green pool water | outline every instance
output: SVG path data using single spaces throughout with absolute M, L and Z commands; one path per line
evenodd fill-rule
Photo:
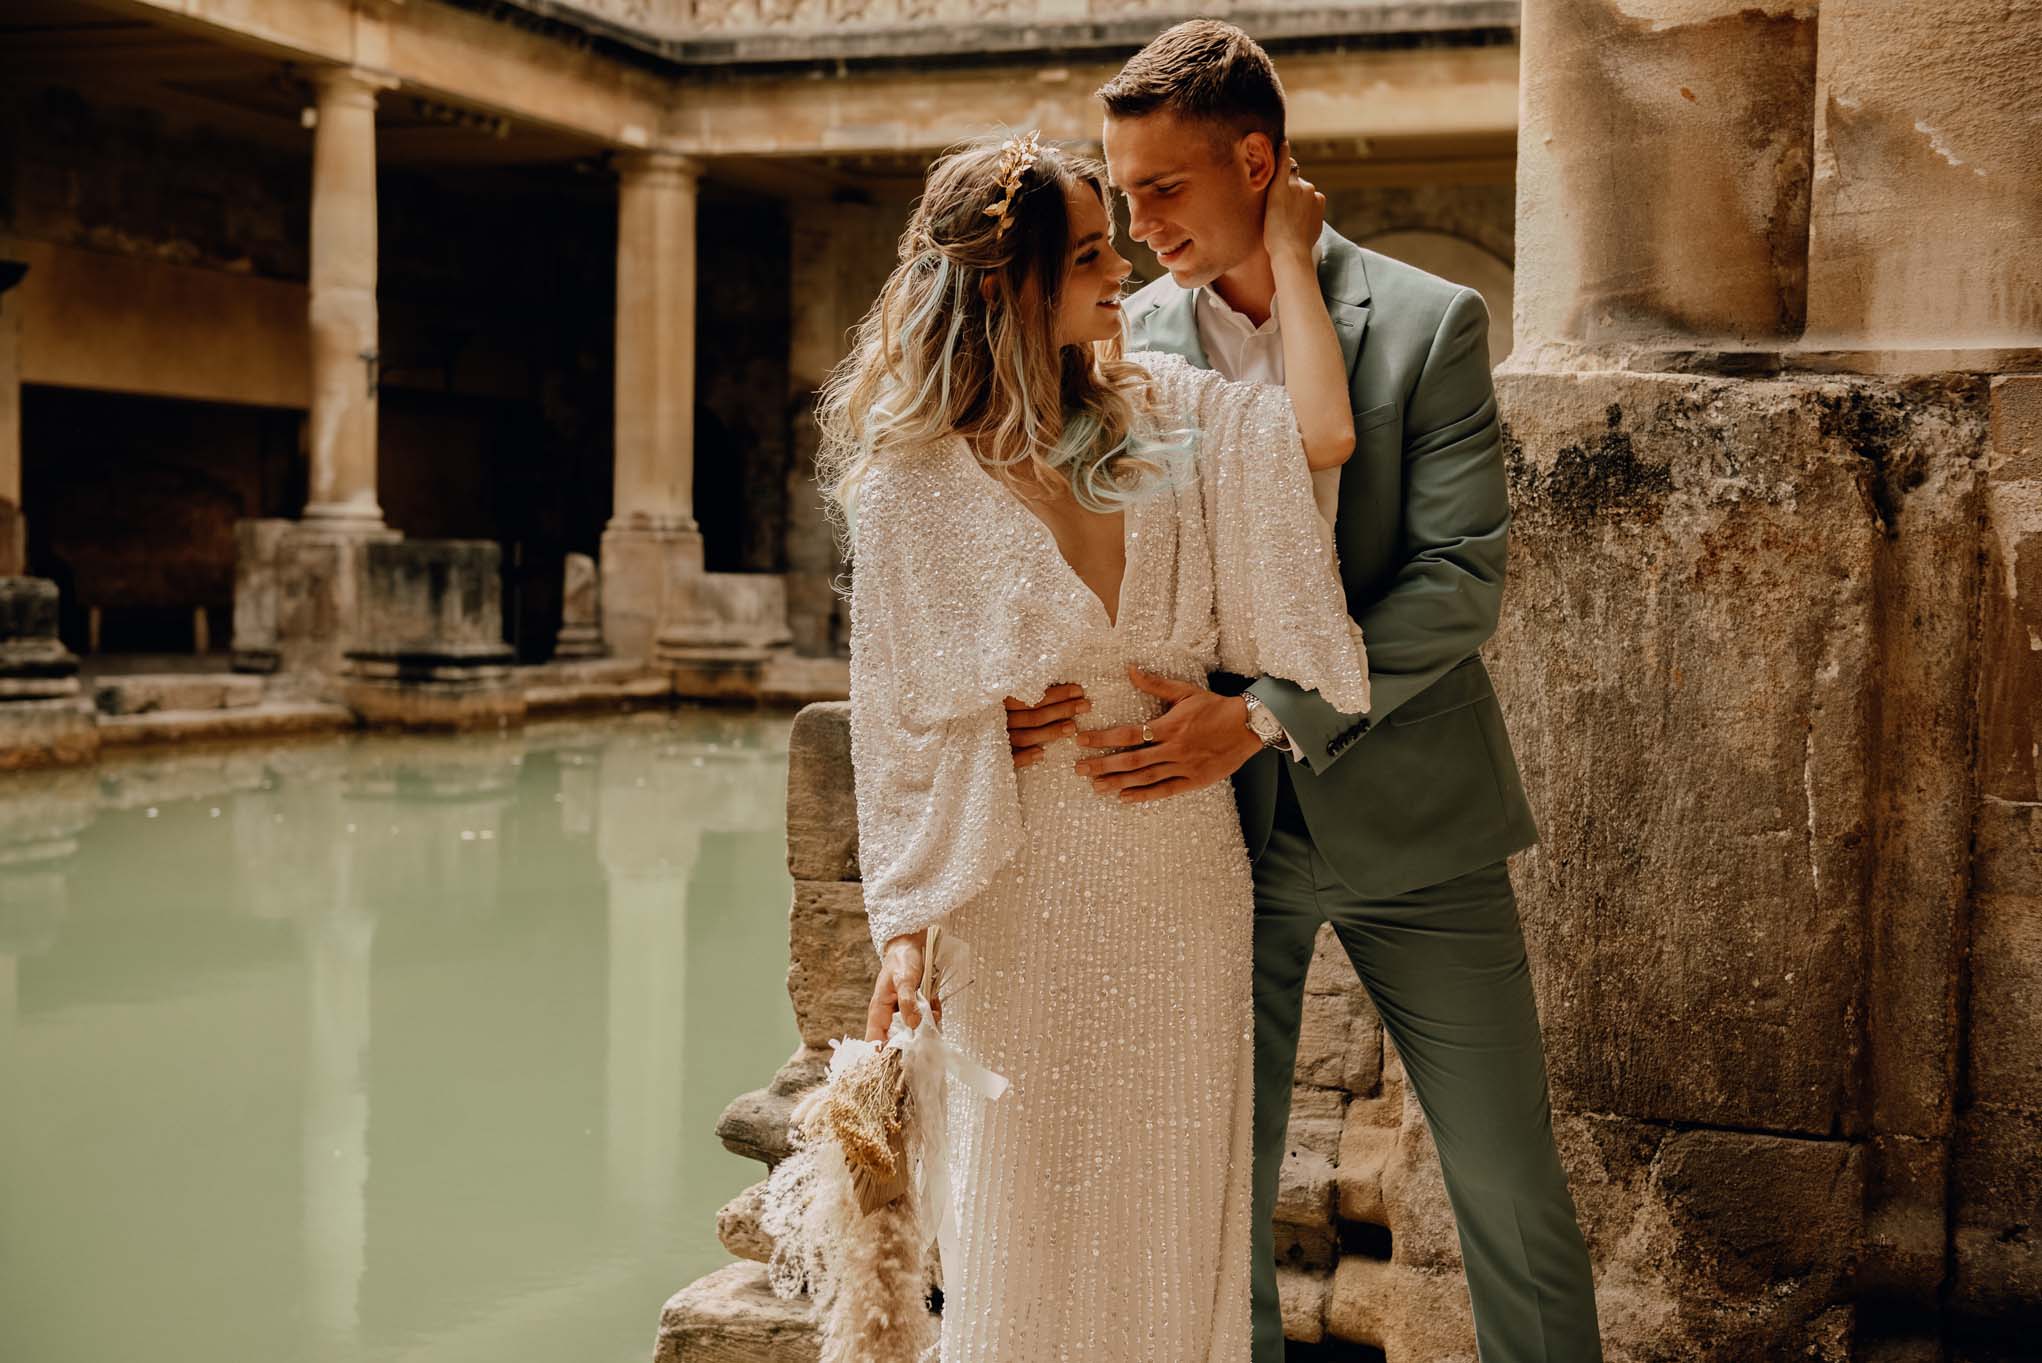
M 761 1171 L 719 1146 L 712 1126 L 730 1097 L 763 1083 L 797 1043 L 785 993 L 784 717 L 680 712 L 463 738 L 374 737 L 122 759 L 90 771 L 0 781 L 0 1359 L 8 1363 L 361 1360 L 613 1363 L 650 1358 L 660 1305 L 673 1291 L 728 1259 L 713 1232 L 715 1210 Z

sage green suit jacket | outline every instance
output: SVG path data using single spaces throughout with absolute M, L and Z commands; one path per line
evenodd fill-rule
M 1353 244 L 1327 227 L 1318 275 L 1350 373 L 1357 444 L 1341 473 L 1335 535 L 1348 611 L 1362 628 L 1370 666 L 1372 707 L 1366 715 L 1343 714 L 1312 692 L 1275 677 L 1213 679 L 1217 691 L 1250 690 L 1279 718 L 1305 755 L 1291 767 L 1299 804 L 1316 846 L 1352 891 L 1375 899 L 1427 887 L 1493 863 L 1535 842 L 1537 836 L 1494 691 L 1478 651 L 1496 627 L 1504 581 L 1509 510 L 1483 303 L 1479 294 Z M 1193 317 L 1195 296 L 1165 276 L 1142 289 L 1126 305 L 1131 349 L 1170 351 L 1209 369 Z M 1282 754 L 1265 750 L 1240 770 L 1234 782 L 1249 851 L 1258 858 L 1268 841 Z

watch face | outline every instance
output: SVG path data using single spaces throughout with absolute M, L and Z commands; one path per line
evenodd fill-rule
M 1262 705 L 1258 703 L 1249 705 L 1249 728 L 1267 744 L 1273 746 L 1282 742 L 1282 730 L 1280 722 Z

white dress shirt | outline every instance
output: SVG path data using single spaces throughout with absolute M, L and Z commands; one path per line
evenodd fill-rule
M 1277 300 L 1272 299 L 1270 317 L 1258 327 L 1223 300 L 1211 285 L 1199 287 L 1193 306 L 1199 340 L 1212 369 L 1227 379 L 1281 386 L 1286 382 Z M 1338 503 L 1339 467 L 1311 472 L 1314 498 L 1329 547 Z M 1304 751 L 1286 730 L 1284 735 L 1294 762 L 1304 760 Z M 1315 261 L 1323 259 L 1323 243 L 1313 251 Z
M 1270 317 L 1258 327 L 1224 301 L 1211 285 L 1198 288 L 1194 308 L 1198 336 L 1211 368 L 1227 379 L 1281 386 L 1286 382 L 1280 327 L 1280 300 L 1272 299 Z M 1311 473 L 1315 501 L 1330 536 L 1337 509 L 1340 469 L 1336 467 Z M 1323 244 L 1314 251 L 1315 260 L 1324 257 Z

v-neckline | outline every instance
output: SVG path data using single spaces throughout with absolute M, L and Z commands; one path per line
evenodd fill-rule
M 1012 505 L 1015 510 L 1037 533 L 1049 553 L 1066 575 L 1099 610 L 1110 632 L 1118 632 L 1125 615 L 1128 582 L 1134 567 L 1133 504 L 1121 511 L 1122 568 L 1113 606 L 1109 608 L 1105 600 L 1076 569 L 1062 551 L 1052 527 L 1031 509 L 1015 491 L 977 459 L 964 437 L 958 436 L 961 453 L 999 496 Z

